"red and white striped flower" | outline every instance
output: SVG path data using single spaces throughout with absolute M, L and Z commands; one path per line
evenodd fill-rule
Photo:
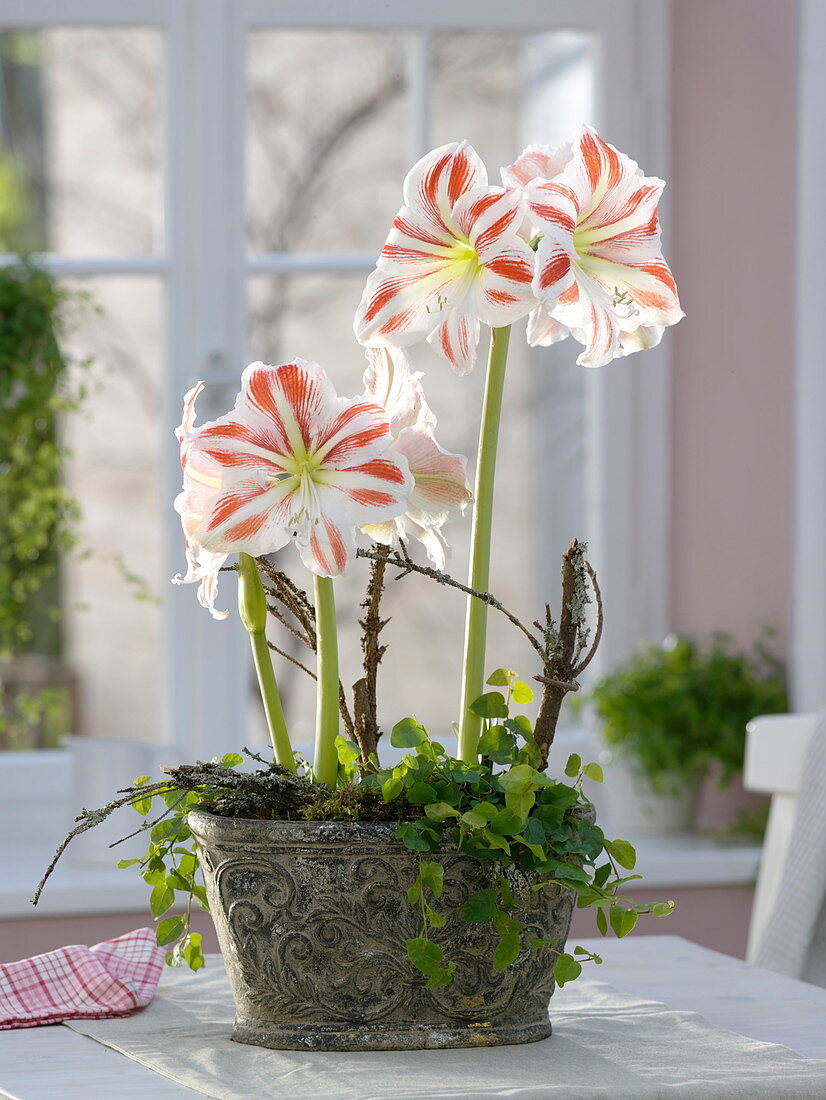
M 556 148 L 545 145 L 533 144 L 526 147 L 514 163 L 500 169 L 503 185 L 507 188 L 518 192 L 524 216 L 519 232 L 524 239 L 531 240 L 541 229 L 532 224 L 528 207 L 527 187 L 537 179 L 550 181 L 560 174 L 572 157 L 570 142 Z
M 201 383 L 187 394 L 179 434 L 185 485 L 174 506 L 180 514 L 187 543 L 188 572 L 183 581 L 200 580 L 199 600 L 220 618 L 214 607 L 217 572 L 229 553 L 245 552 L 253 556 L 274 552 L 294 538 L 306 566 L 321 577 L 341 574 L 354 555 L 356 527 L 392 519 L 403 513 L 414 485 L 404 456 L 389 449 L 393 438 L 385 409 L 361 397 L 353 400 L 338 397 L 326 373 L 316 364 L 298 359 L 275 368 L 256 362 L 245 369 L 233 412 L 195 429 L 194 405 Z
M 549 343 L 559 338 L 558 324 L 566 327 L 586 348 L 576 362 L 589 366 L 601 366 L 617 356 L 657 344 L 665 327 L 675 323 L 683 316 L 672 274 L 661 254 L 657 206 L 664 182 L 643 176 L 636 163 L 602 140 L 592 128 L 585 126 L 573 146 L 571 159 L 554 180 L 535 180 L 527 186 L 529 213 L 544 234 L 537 250 L 534 290 L 543 307 L 530 332 L 531 343 Z
M 444 146 L 426 155 L 410 171 L 404 183 L 404 203 L 394 222 L 373 274 L 369 278 L 353 325 L 358 339 L 365 345 L 405 347 L 425 337 L 460 375 L 469 372 L 475 364 L 480 322 L 501 327 L 527 314 L 536 303 L 531 292 L 534 254 L 517 233 L 522 216 L 518 192 L 488 185 L 486 169 L 473 149 L 464 141 Z
M 450 516 L 462 512 L 473 497 L 467 482 L 467 460 L 464 456 L 445 451 L 435 440 L 436 417 L 427 404 L 420 380 L 421 374 L 412 372 L 405 351 L 394 348 L 371 348 L 367 350 L 368 366 L 364 376 L 365 397 L 386 408 L 393 438 L 393 450 L 402 455 L 407 461 L 414 484 L 403 515 L 377 524 L 367 525 L 362 529 L 374 540 L 388 546 L 412 534 L 425 548 L 431 561 L 439 570 L 445 567 L 445 543 L 440 529 Z

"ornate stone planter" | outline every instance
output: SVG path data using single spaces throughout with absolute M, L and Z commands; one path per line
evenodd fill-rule
M 405 893 L 418 874 L 418 858 L 393 837 L 393 823 L 274 821 L 223 818 L 193 811 L 188 819 L 197 843 L 212 914 L 236 1002 L 235 1041 L 280 1049 L 347 1050 L 412 1049 L 498 1045 L 538 1041 L 552 1032 L 547 1006 L 554 987 L 552 952 L 526 950 L 512 966 L 495 972 L 489 963 L 497 940 L 486 923 L 466 923 L 458 917 L 469 894 L 492 885 L 499 866 L 472 858 L 445 844 L 438 857 L 445 867 L 445 891 L 438 908 L 448 918 L 445 927 L 431 934 L 457 964 L 453 984 L 431 989 L 406 958 L 405 940 L 420 934 L 418 911 L 406 902 Z M 526 875 L 511 869 L 507 872 L 518 904 L 513 914 L 525 923 L 528 934 L 565 944 L 573 909 L 574 893 L 551 886 L 534 892 Z

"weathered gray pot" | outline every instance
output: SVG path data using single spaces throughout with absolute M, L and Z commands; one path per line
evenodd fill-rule
M 196 839 L 213 918 L 236 1002 L 235 1041 L 280 1049 L 366 1050 L 462 1047 L 533 1042 L 551 1034 L 548 1002 L 554 988 L 552 951 L 527 950 L 508 968 L 494 972 L 490 962 L 497 940 L 488 923 L 463 923 L 458 916 L 469 894 L 492 885 L 500 865 L 473 859 L 446 843 L 437 856 L 445 868 L 445 890 L 438 909 L 448 918 L 445 927 L 431 933 L 457 965 L 452 984 L 431 989 L 406 958 L 405 940 L 420 935 L 420 916 L 404 895 L 418 874 L 418 857 L 395 839 L 393 823 L 266 821 L 224 818 L 192 811 L 188 821 Z M 517 904 L 513 914 L 526 924 L 526 934 L 565 944 L 572 914 L 574 894 L 551 885 L 535 892 L 527 875 L 508 869 Z

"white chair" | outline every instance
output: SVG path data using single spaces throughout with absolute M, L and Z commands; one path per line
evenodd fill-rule
M 826 960 L 822 946 L 826 943 L 826 769 L 826 721 L 821 714 L 790 715 L 756 717 L 747 728 L 747 744 L 743 783 L 747 789 L 771 794 L 772 801 L 750 925 L 747 961 L 826 986 Z

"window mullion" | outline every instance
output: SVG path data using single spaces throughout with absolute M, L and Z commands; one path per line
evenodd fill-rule
M 239 208 L 244 184 L 239 180 L 243 91 L 239 23 L 228 3 L 204 5 L 190 0 L 177 5 L 170 33 L 168 77 L 167 178 L 167 218 L 170 265 L 168 296 L 169 365 L 165 417 L 169 429 L 167 459 L 168 540 L 167 560 L 170 577 L 184 568 L 183 536 L 171 502 L 180 489 L 180 465 L 172 428 L 179 420 L 183 393 L 197 380 L 206 380 L 208 389 L 199 403 L 199 419 L 213 417 L 243 368 L 244 319 L 243 210 Z M 205 759 L 243 743 L 245 738 L 247 655 L 245 637 L 235 614 L 218 624 L 197 603 L 194 590 L 171 591 L 167 601 L 167 739 L 187 756 Z M 227 574 L 220 585 L 219 607 L 231 609 L 235 596 L 232 574 Z

